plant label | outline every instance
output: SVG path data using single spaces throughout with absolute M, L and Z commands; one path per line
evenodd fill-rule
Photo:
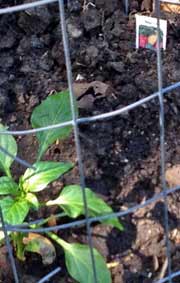
M 150 17 L 146 16 L 136 15 L 136 48 L 147 48 L 152 50 L 156 50 L 158 42 L 157 31 L 157 18 Z M 160 48 L 166 49 L 167 33 L 167 21 L 165 20 L 161 20 L 160 18 L 160 24 L 159 22 L 160 30 Z

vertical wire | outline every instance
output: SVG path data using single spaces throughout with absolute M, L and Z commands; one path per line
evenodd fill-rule
M 128 15 L 129 7 L 129 0 L 124 0 L 125 6 L 125 14 Z
M 0 206 L 0 217 L 2 224 L 3 231 L 5 236 L 5 240 L 7 248 L 10 261 L 12 270 L 13 271 L 13 275 L 14 277 L 15 283 L 19 283 L 18 275 L 16 267 L 15 262 L 12 251 L 12 248 L 10 243 L 9 238 L 6 227 L 6 224 L 5 226 L 2 210 Z
M 59 9 L 61 24 L 63 43 L 65 55 L 66 68 L 67 72 L 68 85 L 70 94 L 70 99 L 72 116 L 74 132 L 76 149 L 78 161 L 79 170 L 80 178 L 80 184 L 82 189 L 82 193 L 84 205 L 86 223 L 86 227 L 88 236 L 88 242 L 90 250 L 90 256 L 92 264 L 94 279 L 94 283 L 97 283 L 97 276 L 93 249 L 92 240 L 91 229 L 89 221 L 88 209 L 87 200 L 85 189 L 85 180 L 81 150 L 79 135 L 79 131 L 77 123 L 77 117 L 75 109 L 74 94 L 73 88 L 72 71 L 71 63 L 70 58 L 69 46 L 67 33 L 65 20 L 64 1 L 65 0 L 59 0 Z
M 165 175 L 165 161 L 166 163 L 165 156 L 165 117 L 164 108 L 163 95 L 162 88 L 163 84 L 162 71 L 162 62 L 160 46 L 160 4 L 159 0 L 156 0 L 156 4 L 157 24 L 157 41 L 157 64 L 158 80 L 159 102 L 160 106 L 159 110 L 160 138 L 160 143 L 161 165 L 161 180 L 163 189 L 164 209 L 165 234 L 166 247 L 166 251 L 168 262 L 168 269 L 169 283 L 172 283 L 171 274 L 172 274 L 171 263 L 171 252 L 169 238 L 169 228 L 168 209 L 168 205 L 166 191 L 167 189 Z

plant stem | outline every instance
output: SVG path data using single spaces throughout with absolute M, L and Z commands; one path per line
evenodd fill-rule
M 46 233 L 49 237 L 50 238 L 56 242 L 58 244 L 64 249 L 68 249 L 69 244 L 57 236 L 55 233 L 51 232 L 46 232 Z
M 19 260 L 24 261 L 25 259 L 24 254 L 24 250 L 23 237 L 24 237 L 23 233 L 18 232 L 14 232 L 13 234 L 12 232 L 12 237 L 15 249 L 16 249 L 16 255 Z
M 12 177 L 11 173 L 9 169 L 7 169 L 5 173 L 6 173 L 7 177 L 12 178 Z

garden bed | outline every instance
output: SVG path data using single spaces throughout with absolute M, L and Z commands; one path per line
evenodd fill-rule
M 141 3 L 133 0 L 130 6 L 131 13 L 127 17 L 124 13 L 121 1 L 115 0 L 111 1 L 97 0 L 83 8 L 78 1 L 72 1 L 72 5 L 66 10 L 66 18 L 70 41 L 70 52 L 72 61 L 73 79 L 81 78 L 82 89 L 85 83 L 97 81 L 102 82 L 109 86 L 108 91 L 98 94 L 92 86 L 84 94 L 83 98 L 78 101 L 80 108 L 80 117 L 91 116 L 119 109 L 149 95 L 157 90 L 156 52 L 149 50 L 141 49 L 135 50 L 135 12 L 140 11 Z M 116 212 L 143 202 L 149 198 L 162 191 L 160 173 L 159 107 L 157 99 L 126 113 L 107 120 L 80 125 L 80 135 L 83 161 L 86 180 L 86 185 L 103 198 Z M 3 124 L 7 124 L 9 128 L 19 130 L 31 128 L 29 121 L 33 108 L 52 92 L 67 89 L 67 81 L 62 40 L 59 22 L 58 5 L 53 4 L 10 15 L 0 16 L 0 111 Z M 105 258 L 108 263 L 114 263 L 109 266 L 112 273 L 113 283 L 147 283 L 166 275 L 166 271 L 162 275 L 166 260 L 164 224 L 164 210 L 162 201 L 158 201 L 120 219 L 126 229 L 123 233 L 108 226 L 98 224 L 93 226 L 93 244 Z M 180 106 L 179 89 L 165 95 L 166 161 L 167 168 L 180 163 L 180 132 L 179 128 L 180 118 L 179 114 Z M 173 14 L 162 14 L 163 18 L 168 20 L 168 33 L 167 50 L 163 52 L 162 58 L 163 66 L 163 87 L 179 81 L 180 77 L 180 16 Z M 23 283 L 36 282 L 56 266 L 63 267 L 61 273 L 51 279 L 51 282 L 74 282 L 66 273 L 62 252 L 59 249 L 56 261 L 51 267 L 44 267 L 39 256 L 28 255 L 26 263 L 17 262 L 18 270 Z M 178 229 L 180 213 L 180 196 L 178 192 L 168 196 L 168 205 L 171 246 L 172 270 L 176 271 L 180 269 L 180 242 Z M 57 143 L 50 148 L 45 156 L 46 160 L 77 162 L 73 133 L 70 138 L 62 142 Z M 37 143 L 33 135 L 17 137 L 19 148 L 18 156 L 32 163 L 36 160 Z M 48 190 L 42 192 L 41 196 L 44 200 L 57 195 L 56 187 L 79 182 L 79 176 L 77 164 L 74 169 Z M 81 227 L 60 231 L 62 237 L 68 241 L 86 243 L 86 230 Z M 5 270 L 1 270 L 0 274 L 2 282 L 13 282 L 11 273 L 7 266 Z M 33 214 L 31 220 L 44 217 L 56 211 L 42 209 L 39 213 Z M 24 169 L 19 164 L 13 164 L 13 171 L 17 179 Z M 8 5 L 14 5 L 13 1 L 8 1 Z M 4 7 L 4 1 L 0 1 L 1 7 Z M 24 1 L 15 1 L 18 5 Z M 179 282 L 178 277 L 173 282 Z

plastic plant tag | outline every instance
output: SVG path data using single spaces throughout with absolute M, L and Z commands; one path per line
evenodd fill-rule
M 146 16 L 136 15 L 136 48 L 147 48 L 152 50 L 156 50 L 158 44 L 157 27 L 157 18 L 150 17 Z M 161 20 L 160 18 L 160 48 L 166 49 L 167 33 L 167 21 L 165 20 Z

